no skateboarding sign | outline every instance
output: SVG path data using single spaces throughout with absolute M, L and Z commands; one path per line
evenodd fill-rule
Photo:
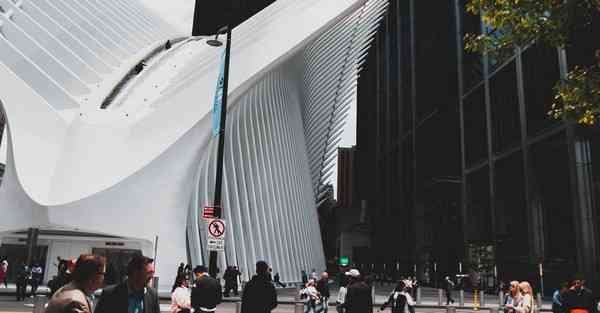
M 209 219 L 207 225 L 207 229 L 208 237 L 207 235 L 208 251 L 224 251 L 226 225 L 224 220 L 220 219 Z

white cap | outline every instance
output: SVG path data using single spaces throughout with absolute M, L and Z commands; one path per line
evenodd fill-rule
M 356 269 L 352 269 L 347 272 L 344 274 L 352 277 L 358 277 L 360 276 L 360 272 Z

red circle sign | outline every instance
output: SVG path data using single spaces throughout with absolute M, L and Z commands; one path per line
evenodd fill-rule
M 220 220 L 216 219 L 216 220 L 211 221 L 208 226 L 208 230 L 210 235 L 216 238 L 219 238 L 224 236 L 225 232 L 225 225 L 222 220 Z

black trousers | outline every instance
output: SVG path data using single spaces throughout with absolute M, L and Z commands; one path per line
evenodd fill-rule
M 451 295 L 451 290 L 447 289 L 445 291 L 445 295 L 447 299 L 447 305 L 451 303 L 454 303 L 454 300 Z
M 17 301 L 24 300 L 26 297 L 26 291 L 27 283 L 25 282 L 17 282 L 16 295 Z

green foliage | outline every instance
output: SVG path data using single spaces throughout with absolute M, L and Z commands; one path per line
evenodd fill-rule
M 593 125 L 597 123 L 600 116 L 600 51 L 597 51 L 596 56 L 597 64 L 590 67 L 583 67 L 577 66 L 575 69 L 568 73 L 566 78 L 555 86 L 555 96 L 551 111 L 547 113 L 557 120 L 563 117 L 574 120 L 583 125 Z
M 466 6 L 467 12 L 476 15 L 480 15 L 485 26 L 482 34 L 465 34 L 465 51 L 486 54 L 493 59 L 502 60 L 512 55 L 517 47 L 523 47 L 534 42 L 554 47 L 563 47 L 567 46 L 572 35 L 583 27 L 589 26 L 591 14 L 595 10 L 600 11 L 600 0 L 469 0 Z M 600 64 L 586 67 L 578 66 L 570 72 L 565 79 L 557 83 L 555 90 L 555 99 L 551 111 L 547 114 L 556 119 L 571 119 L 585 125 L 593 125 L 600 116 Z M 597 54 L 598 63 L 600 63 L 600 50 Z

